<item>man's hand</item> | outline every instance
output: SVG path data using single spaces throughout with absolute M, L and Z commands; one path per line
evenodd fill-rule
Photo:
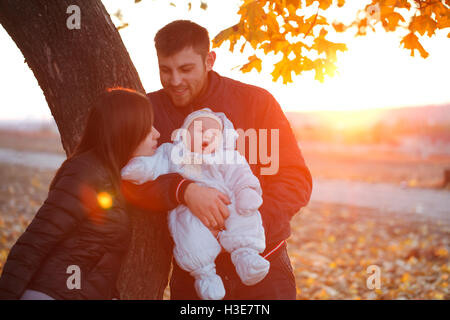
M 214 188 L 204 187 L 194 183 L 190 183 L 187 187 L 184 194 L 184 198 L 187 206 L 191 211 L 207 228 L 214 229 L 223 229 L 225 220 L 229 217 L 229 212 L 227 206 L 231 203 L 228 197 Z

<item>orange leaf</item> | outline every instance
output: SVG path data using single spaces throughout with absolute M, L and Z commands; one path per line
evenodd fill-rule
M 401 41 L 401 44 L 403 44 L 404 48 L 407 49 L 411 50 L 411 56 L 414 56 L 414 50 L 418 50 L 423 58 L 427 58 L 429 54 L 428 53 L 423 47 L 420 43 L 418 38 L 414 33 L 410 33 L 404 37 Z
M 240 71 L 241 71 L 244 73 L 250 72 L 254 67 L 259 73 L 261 71 L 262 65 L 262 60 L 260 59 L 255 55 L 254 55 L 248 58 L 249 62 L 241 67 Z

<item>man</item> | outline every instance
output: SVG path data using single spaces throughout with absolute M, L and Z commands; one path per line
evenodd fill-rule
M 286 247 L 286 240 L 290 235 L 290 218 L 308 203 L 312 188 L 312 180 L 289 124 L 278 103 L 266 90 L 223 77 L 212 70 L 216 56 L 210 49 L 210 42 L 207 30 L 191 21 L 177 20 L 160 29 L 154 38 L 157 51 L 162 89 L 148 94 L 154 108 L 155 119 L 154 126 L 161 134 L 159 143 L 171 142 L 172 132 L 181 126 L 186 116 L 195 110 L 207 107 L 216 112 L 224 112 L 237 129 L 267 132 L 266 137 L 258 137 L 256 149 L 261 158 L 261 143 L 268 143 L 267 150 L 273 150 L 270 144 L 276 144 L 278 154 L 270 157 L 278 156 L 277 170 L 269 174 L 261 174 L 268 165 L 259 159 L 256 164 L 249 161 L 253 173 L 259 178 L 263 191 L 263 204 L 260 209 L 266 236 L 266 250 L 261 254 L 271 262 L 270 272 L 262 281 L 252 286 L 242 284 L 234 269 L 229 254 L 223 251 L 216 260 L 217 273 L 222 277 L 226 292 L 225 299 L 296 299 L 295 280 Z M 169 174 L 160 177 L 154 181 L 138 186 L 127 185 L 126 195 L 132 202 L 139 203 L 147 202 L 147 209 L 158 211 L 168 211 L 183 203 L 214 233 L 224 227 L 224 222 L 229 214 L 226 206 L 230 201 L 227 196 L 212 188 L 203 187 L 185 179 L 177 174 Z M 198 299 L 194 287 L 194 278 L 174 264 L 170 285 L 172 299 Z M 279 141 L 265 141 L 273 130 L 277 132 Z M 245 156 L 249 160 L 249 155 L 246 151 Z

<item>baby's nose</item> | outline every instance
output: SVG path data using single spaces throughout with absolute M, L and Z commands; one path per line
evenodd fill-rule
M 204 133 L 203 138 L 204 142 L 205 140 L 207 141 L 211 141 L 213 139 L 214 135 L 212 132 L 210 132 L 208 131 Z

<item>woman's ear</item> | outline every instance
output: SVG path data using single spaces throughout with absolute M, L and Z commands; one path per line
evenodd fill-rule
M 206 71 L 211 71 L 213 67 L 216 57 L 216 53 L 213 51 L 211 51 L 207 53 L 205 64 L 206 62 Z

